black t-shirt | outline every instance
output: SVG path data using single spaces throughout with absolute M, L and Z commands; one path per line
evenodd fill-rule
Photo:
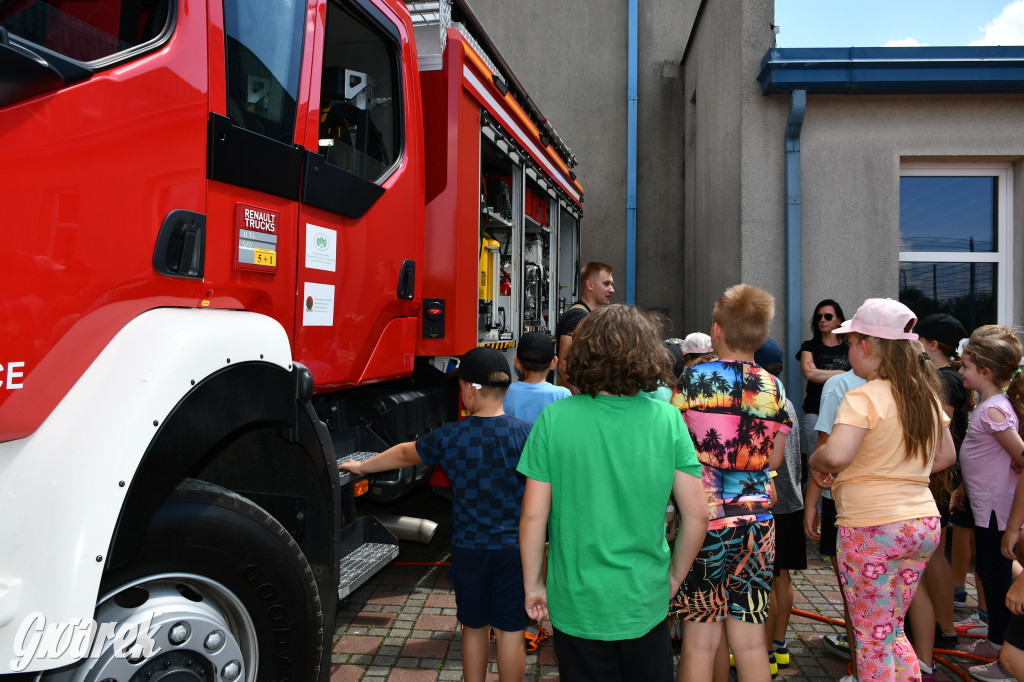
M 968 423 L 968 412 L 967 405 L 968 392 L 958 371 L 949 366 L 938 369 L 939 375 L 943 383 L 944 393 L 943 403 L 954 407 L 954 411 L 951 421 L 950 430 L 958 454 L 965 435 Z
M 819 340 L 812 339 L 803 342 L 796 357 L 800 362 L 800 354 L 805 351 L 811 353 L 815 367 L 821 370 L 837 370 L 846 371 L 851 369 L 848 357 L 848 346 L 842 342 L 835 346 L 828 346 Z M 823 384 L 808 381 L 806 393 L 802 408 L 804 413 L 818 414 Z
M 567 336 L 571 336 L 577 325 L 592 311 L 583 301 L 576 301 L 571 307 L 564 312 L 557 325 L 556 330 L 556 337 Z

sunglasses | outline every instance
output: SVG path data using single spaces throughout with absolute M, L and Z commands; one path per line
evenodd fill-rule
M 832 321 L 835 316 L 831 313 L 825 313 L 823 314 L 819 313 L 814 315 L 815 321 L 820 321 L 822 318 L 826 321 Z

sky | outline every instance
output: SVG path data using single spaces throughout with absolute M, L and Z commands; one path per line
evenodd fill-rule
M 775 0 L 775 24 L 781 28 L 775 42 L 778 47 L 874 47 L 980 45 L 1024 45 L 1024 0 L 799 0 Z

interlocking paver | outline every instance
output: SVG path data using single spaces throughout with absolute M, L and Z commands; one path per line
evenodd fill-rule
M 381 637 L 350 635 L 343 635 L 336 643 L 333 650 L 335 653 L 358 654 L 364 654 L 376 652 L 383 641 Z
M 426 658 L 433 659 L 443 659 L 448 649 L 449 642 L 444 640 L 410 638 L 405 644 L 400 654 L 404 657 Z

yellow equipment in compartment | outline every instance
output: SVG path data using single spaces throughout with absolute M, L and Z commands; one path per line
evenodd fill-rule
M 485 233 L 481 237 L 479 292 L 478 299 L 485 301 L 494 302 L 500 271 L 499 261 L 500 255 L 500 243 L 489 234 Z

